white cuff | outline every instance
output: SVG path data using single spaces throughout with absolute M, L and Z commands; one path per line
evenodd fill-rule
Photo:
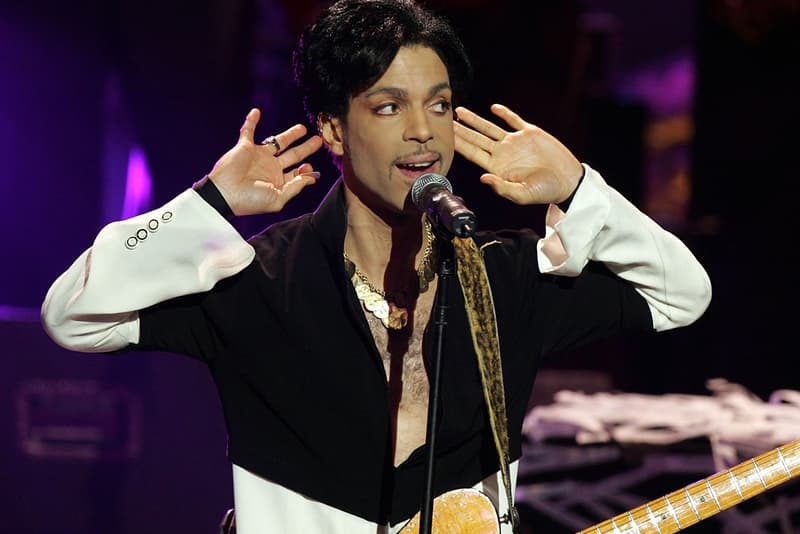
M 41 308 L 44 327 L 57 343 L 69 348 L 96 352 L 116 349 L 138 340 L 138 310 L 175 297 L 204 291 L 211 288 L 219 281 L 244 269 L 255 256 L 254 250 L 226 220 L 193 190 L 188 189 L 161 208 L 126 220 L 112 223 L 101 230 L 91 248 L 86 251 L 52 285 Z
M 661 331 L 692 323 L 705 311 L 711 299 L 711 285 L 707 273 L 683 242 L 657 224 L 606 183 L 597 171 L 584 164 L 586 174 L 574 197 L 566 214 L 553 204 L 547 210 L 545 236 L 537 245 L 540 272 L 566 276 L 578 276 L 589 260 L 602 262 L 615 274 L 631 283 L 646 300 L 650 308 L 655 329 Z

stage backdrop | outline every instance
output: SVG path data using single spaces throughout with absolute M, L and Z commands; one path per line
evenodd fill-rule
M 214 533 L 226 509 L 233 506 L 230 466 L 226 458 L 226 437 L 220 404 L 205 366 L 184 357 L 170 354 L 92 355 L 72 353 L 57 346 L 42 331 L 36 310 L 5 309 L 0 329 L 5 365 L 0 377 L 0 455 L 0 534 L 130 534 L 146 532 Z

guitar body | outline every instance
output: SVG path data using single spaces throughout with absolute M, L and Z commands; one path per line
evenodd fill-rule
M 459 489 L 449 491 L 434 499 L 433 506 L 433 516 L 431 522 L 431 534 L 500 534 L 500 526 L 498 516 L 493 504 L 486 495 L 475 489 Z M 417 513 L 404 527 L 399 534 L 419 534 L 421 514 Z

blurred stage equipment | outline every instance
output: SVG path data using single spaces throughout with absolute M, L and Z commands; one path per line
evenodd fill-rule
M 517 498 L 531 516 L 539 516 L 540 524 L 550 521 L 550 532 L 573 532 L 593 526 L 656 499 L 660 511 L 671 514 L 661 528 L 666 532 L 677 532 L 678 518 L 685 519 L 679 530 L 702 520 L 691 532 L 738 534 L 793 533 L 800 523 L 800 494 L 794 477 L 800 473 L 800 453 L 796 439 L 800 438 L 800 391 L 776 390 L 765 403 L 742 386 L 720 379 L 712 379 L 707 384 L 712 396 L 676 394 L 652 395 L 604 392 L 588 393 L 566 390 L 556 393 L 552 404 L 534 407 L 525 420 L 524 431 L 528 440 L 520 470 Z M 705 496 L 718 500 L 712 508 L 699 508 L 693 515 L 681 516 L 691 504 L 685 497 L 687 491 L 700 498 L 696 490 L 711 487 Z M 665 494 L 675 499 L 674 506 L 666 505 Z

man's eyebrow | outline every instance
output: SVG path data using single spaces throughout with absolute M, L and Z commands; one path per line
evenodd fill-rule
M 393 87 L 378 87 L 364 94 L 364 96 L 368 98 L 378 94 L 387 94 L 393 96 L 397 98 L 406 98 L 408 94 L 404 89 Z
M 441 83 L 436 85 L 432 87 L 429 91 L 429 92 L 428 96 L 431 97 L 443 90 L 447 89 L 451 89 L 449 82 L 443 82 Z
M 408 92 L 404 89 L 393 87 L 377 87 L 363 95 L 368 98 L 378 94 L 387 94 L 395 97 L 404 99 L 408 97 Z M 443 82 L 431 87 L 428 92 L 428 99 L 444 89 L 450 89 L 450 84 L 447 82 Z

